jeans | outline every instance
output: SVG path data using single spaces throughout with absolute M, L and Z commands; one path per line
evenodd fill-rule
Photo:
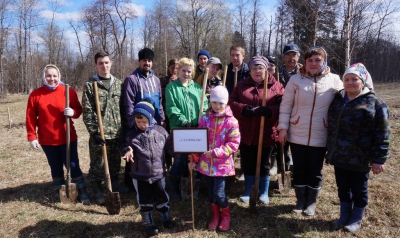
M 41 146 L 47 158 L 49 165 L 51 169 L 51 174 L 52 178 L 63 178 L 64 180 L 64 175 L 63 164 L 66 165 L 66 144 L 61 145 L 51 146 L 43 145 Z M 79 165 L 79 161 L 77 147 L 77 140 L 70 143 L 70 160 L 71 178 L 75 178 L 83 175 Z
M 360 172 L 339 168 L 335 166 L 334 168 L 335 172 L 336 183 L 338 188 L 338 195 L 341 202 L 349 203 L 353 202 L 355 207 L 364 208 L 368 203 L 368 188 L 369 172 Z
M 214 177 L 206 176 L 208 195 L 208 199 L 211 204 L 215 203 L 219 205 L 222 208 L 226 208 L 228 205 L 228 201 L 225 194 L 225 182 L 226 178 L 224 177 Z

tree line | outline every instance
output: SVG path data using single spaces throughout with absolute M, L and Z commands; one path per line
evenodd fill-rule
M 199 49 L 207 49 L 212 56 L 218 56 L 224 64 L 229 64 L 229 46 L 237 43 L 245 45 L 247 59 L 254 55 L 275 55 L 279 60 L 283 46 L 287 43 L 295 42 L 303 51 L 314 45 L 324 46 L 328 53 L 329 66 L 334 73 L 342 74 L 349 63 L 364 62 L 375 82 L 394 82 L 400 80 L 400 68 L 398 64 L 400 57 L 399 29 L 393 28 L 400 5 L 400 1 L 352 0 L 279 0 L 274 12 L 265 12 L 265 2 L 261 0 L 186 0 L 153 0 L 151 9 L 146 9 L 145 16 L 139 17 L 138 13 L 132 6 L 132 0 L 91 0 L 81 9 L 78 20 L 72 19 L 62 24 L 57 20 L 58 14 L 62 12 L 62 4 L 56 0 L 48 0 L 45 10 L 38 0 L 1 0 L 0 5 L 0 95 L 11 93 L 28 93 L 41 85 L 41 71 L 46 64 L 56 64 L 61 70 L 61 80 L 70 84 L 76 89 L 81 90 L 84 82 L 95 72 L 93 56 L 97 51 L 104 50 L 112 54 L 113 66 L 112 74 L 123 79 L 137 67 L 137 51 L 144 47 L 153 49 L 156 56 L 153 63 L 153 69 L 157 75 L 166 75 L 168 60 L 172 58 L 188 57 L 196 59 Z M 51 17 L 43 18 L 40 14 L 47 9 L 51 13 Z

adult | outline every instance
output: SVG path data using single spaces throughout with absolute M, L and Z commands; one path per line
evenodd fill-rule
M 169 119 L 171 129 L 175 128 L 190 127 L 198 127 L 199 115 L 202 93 L 202 87 L 200 86 L 192 80 L 194 68 L 194 63 L 193 59 L 183 58 L 179 60 L 178 70 L 179 74 L 178 79 L 168 84 L 166 88 L 166 112 Z M 186 164 L 187 162 L 187 155 L 183 154 L 174 154 L 174 161 L 170 171 L 171 184 L 173 189 L 171 201 L 178 201 L 182 198 L 184 198 L 189 194 L 190 188 L 188 181 L 189 172 Z M 203 115 L 208 107 L 208 101 L 205 97 L 203 108 Z M 182 185 L 180 185 L 182 176 Z
M 199 51 L 197 57 L 198 64 L 195 70 L 195 73 L 193 79 L 196 83 L 197 82 L 197 78 L 204 72 L 207 66 L 207 63 L 208 61 L 211 57 L 208 51 L 207 51 L 203 49 Z
M 280 83 L 281 81 L 285 88 L 290 79 L 290 77 L 298 73 L 302 65 L 298 63 L 300 55 L 300 49 L 297 45 L 293 43 L 290 43 L 285 45 L 282 52 L 283 56 L 283 61 L 284 65 L 280 68 L 279 72 L 280 78 Z
M 322 185 L 322 171 L 323 161 L 326 151 L 327 127 L 327 115 L 329 106 L 332 101 L 334 95 L 338 90 L 342 89 L 343 85 L 338 75 L 331 73 L 330 69 L 327 65 L 327 52 L 321 47 L 313 47 L 306 52 L 304 57 L 305 65 L 300 69 L 300 73 L 292 76 L 286 86 L 285 91 L 280 108 L 279 123 L 278 129 L 280 143 L 284 144 L 289 142 L 293 159 L 293 180 L 297 201 L 295 206 L 292 212 L 299 213 L 303 213 L 308 216 L 314 216 L 317 202 L 316 201 Z
M 88 177 L 91 183 L 93 189 L 95 202 L 99 205 L 104 204 L 104 200 L 102 184 L 102 180 L 104 180 L 104 161 L 101 146 L 106 145 L 108 162 L 111 177 L 112 189 L 115 192 L 128 193 L 129 189 L 120 185 L 118 181 L 118 177 L 121 166 L 121 158 L 119 152 L 121 132 L 121 121 L 120 108 L 122 104 L 122 81 L 110 74 L 112 62 L 108 53 L 103 51 L 95 54 L 94 58 L 95 66 L 98 73 L 94 75 L 85 83 L 82 97 L 83 115 L 83 121 L 90 135 L 89 141 L 90 163 L 89 173 Z M 97 82 L 100 108 L 104 131 L 105 140 L 103 140 L 99 132 L 99 123 L 97 119 L 95 97 L 93 85 L 94 82 Z
M 257 162 L 257 155 L 260 130 L 261 115 L 265 117 L 265 121 L 263 135 L 263 140 L 261 157 L 259 190 L 260 192 L 260 201 L 265 204 L 269 203 L 268 193 L 270 177 L 270 164 L 269 159 L 278 135 L 276 128 L 278 124 L 279 107 L 284 90 L 282 84 L 277 81 L 273 75 L 268 75 L 268 82 L 266 106 L 262 106 L 262 102 L 264 89 L 264 82 L 269 62 L 264 56 L 254 56 L 248 63 L 250 70 L 250 76 L 243 81 L 238 83 L 229 98 L 228 104 L 232 109 L 234 116 L 238 119 L 241 136 L 240 147 L 239 145 L 242 163 L 242 168 L 245 180 L 245 189 L 244 194 L 240 197 L 240 201 L 249 204 L 251 188 L 255 181 L 255 177 Z
M 230 47 L 230 59 L 231 63 L 227 65 L 229 66 L 228 67 L 226 79 L 226 86 L 229 94 L 233 93 L 234 85 L 235 68 L 238 68 L 237 79 L 237 83 L 241 82 L 242 81 L 250 75 L 250 71 L 248 65 L 244 62 L 245 54 L 245 49 L 244 45 L 236 44 Z
M 55 191 L 54 196 L 56 202 L 60 202 L 59 191 L 61 186 L 65 184 L 63 165 L 66 165 L 66 123 L 65 116 L 68 116 L 70 123 L 70 162 L 72 182 L 77 183 L 79 199 L 85 205 L 89 205 L 90 201 L 86 193 L 84 179 L 79 164 L 77 145 L 77 135 L 71 118 L 77 119 L 82 113 L 82 107 L 78 99 L 76 92 L 71 88 L 69 88 L 69 107 L 65 107 L 65 98 L 66 88 L 61 81 L 61 75 L 57 66 L 49 64 L 44 67 L 42 75 L 42 86 L 36 89 L 29 95 L 26 113 L 26 128 L 28 140 L 31 148 L 36 149 L 42 148 L 45 154 L 50 167 Z
M 334 166 L 336 183 L 338 188 L 338 194 L 340 201 L 340 219 L 334 222 L 334 227 L 339 228 L 344 227 L 345 230 L 355 232 L 360 228 L 365 209 L 368 203 L 368 182 L 371 169 L 374 174 L 378 174 L 384 171 L 384 163 L 389 157 L 390 126 L 388 121 L 389 113 L 388 107 L 384 101 L 378 97 L 372 89 L 372 81 L 367 70 L 363 64 L 359 63 L 353 65 L 344 72 L 343 79 L 344 89 L 338 92 L 335 96 L 329 108 L 328 117 L 328 134 L 326 162 Z

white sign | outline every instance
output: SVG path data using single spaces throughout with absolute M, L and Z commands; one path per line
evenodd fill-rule
M 208 151 L 208 132 L 207 128 L 172 128 L 173 149 L 173 153 L 203 153 Z

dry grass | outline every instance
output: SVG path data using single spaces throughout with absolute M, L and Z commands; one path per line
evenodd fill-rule
M 0 111 L 3 112 L 9 106 L 12 112 L 13 127 L 8 129 L 7 116 L 0 115 L 0 237 L 146 237 L 142 230 L 134 192 L 122 196 L 122 207 L 120 216 L 109 216 L 104 206 L 84 206 L 80 204 L 71 205 L 55 204 L 51 199 L 52 186 L 49 167 L 43 152 L 31 150 L 27 142 L 24 124 L 27 95 L 11 95 L 0 100 Z M 190 201 L 171 204 L 171 212 L 178 223 L 178 227 L 168 232 L 160 228 L 161 234 L 157 237 L 354 237 L 350 234 L 342 231 L 332 231 L 329 224 L 339 216 L 339 202 L 332 167 L 324 166 L 324 184 L 319 199 L 316 216 L 310 218 L 295 215 L 290 212 L 295 200 L 293 190 L 287 195 L 273 193 L 270 198 L 272 202 L 268 205 L 258 205 L 258 212 L 253 214 L 249 211 L 248 207 L 237 201 L 244 185 L 237 181 L 227 188 L 232 216 L 231 230 L 224 233 L 207 231 L 207 224 L 210 214 L 208 205 L 203 196 L 195 203 L 196 232 L 191 231 L 191 224 L 185 223 L 191 219 Z M 376 91 L 388 104 L 391 110 L 392 139 L 391 144 L 391 158 L 387 163 L 385 173 L 378 176 L 371 175 L 369 190 L 370 200 L 361 229 L 356 237 L 400 237 L 400 184 L 398 180 L 400 173 L 400 164 L 398 159 L 400 154 L 400 99 L 398 92 L 399 84 L 376 85 Z M 74 121 L 79 135 L 79 151 L 82 169 L 86 175 L 89 168 L 88 148 L 87 144 L 88 136 L 81 119 Z M 155 216 L 157 225 L 161 221 Z

